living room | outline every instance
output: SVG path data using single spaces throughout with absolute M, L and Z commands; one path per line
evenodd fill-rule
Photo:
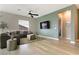
M 1 9 L 0 12 L 0 46 L 1 50 L 0 48 L 1 55 L 7 55 L 5 54 L 12 55 L 29 55 L 27 54 L 34 55 L 32 54 L 40 55 L 38 54 L 47 55 L 49 54 L 56 55 L 54 54 L 58 55 L 65 54 L 71 55 L 69 54 L 79 54 L 78 50 L 79 48 L 77 47 L 78 45 L 79 40 L 78 39 L 79 32 L 78 29 L 79 28 L 78 25 L 79 25 L 78 22 L 78 7 L 79 5 L 65 4 L 61 5 L 63 4 L 36 4 L 38 5 L 32 4 L 0 4 Z M 67 23 L 68 24 L 63 23 L 63 26 L 61 26 L 61 20 L 59 24 L 59 19 L 61 19 L 62 21 L 64 16 L 65 17 L 68 16 L 68 20 Z M 71 27 L 66 28 L 66 25 L 70 26 Z M 64 18 L 66 21 L 67 19 L 67 18 Z M 68 29 L 67 30 L 67 31 L 64 30 Z M 69 35 L 68 36 L 68 37 L 65 36 Z M 17 47 L 18 45 L 18 49 Z M 73 47 L 71 47 L 72 45 Z M 70 49 L 72 48 L 72 50 Z M 65 14 L 66 13 L 68 14 Z M 68 31 L 70 32 L 67 32 Z M 62 44 L 59 44 L 60 43 Z M 3 52 L 4 51 L 6 52 Z

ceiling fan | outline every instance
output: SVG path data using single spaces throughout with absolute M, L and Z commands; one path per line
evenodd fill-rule
M 40 16 L 37 14 L 32 13 L 32 11 L 31 11 L 30 10 L 28 14 L 33 18 L 35 16 Z

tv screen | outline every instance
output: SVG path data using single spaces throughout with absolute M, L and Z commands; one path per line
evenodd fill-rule
M 50 22 L 48 21 L 43 21 L 45 22 L 40 22 L 40 29 L 49 29 L 50 27 Z

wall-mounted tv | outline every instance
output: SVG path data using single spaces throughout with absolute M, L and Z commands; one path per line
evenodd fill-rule
M 50 27 L 50 22 L 48 21 L 42 21 L 44 22 L 40 22 L 40 29 L 49 29 Z

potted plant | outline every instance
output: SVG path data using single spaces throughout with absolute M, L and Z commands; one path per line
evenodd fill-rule
M 0 24 L 0 28 L 2 29 L 2 32 L 4 32 L 4 29 L 8 28 L 7 23 L 6 23 L 2 21 Z

